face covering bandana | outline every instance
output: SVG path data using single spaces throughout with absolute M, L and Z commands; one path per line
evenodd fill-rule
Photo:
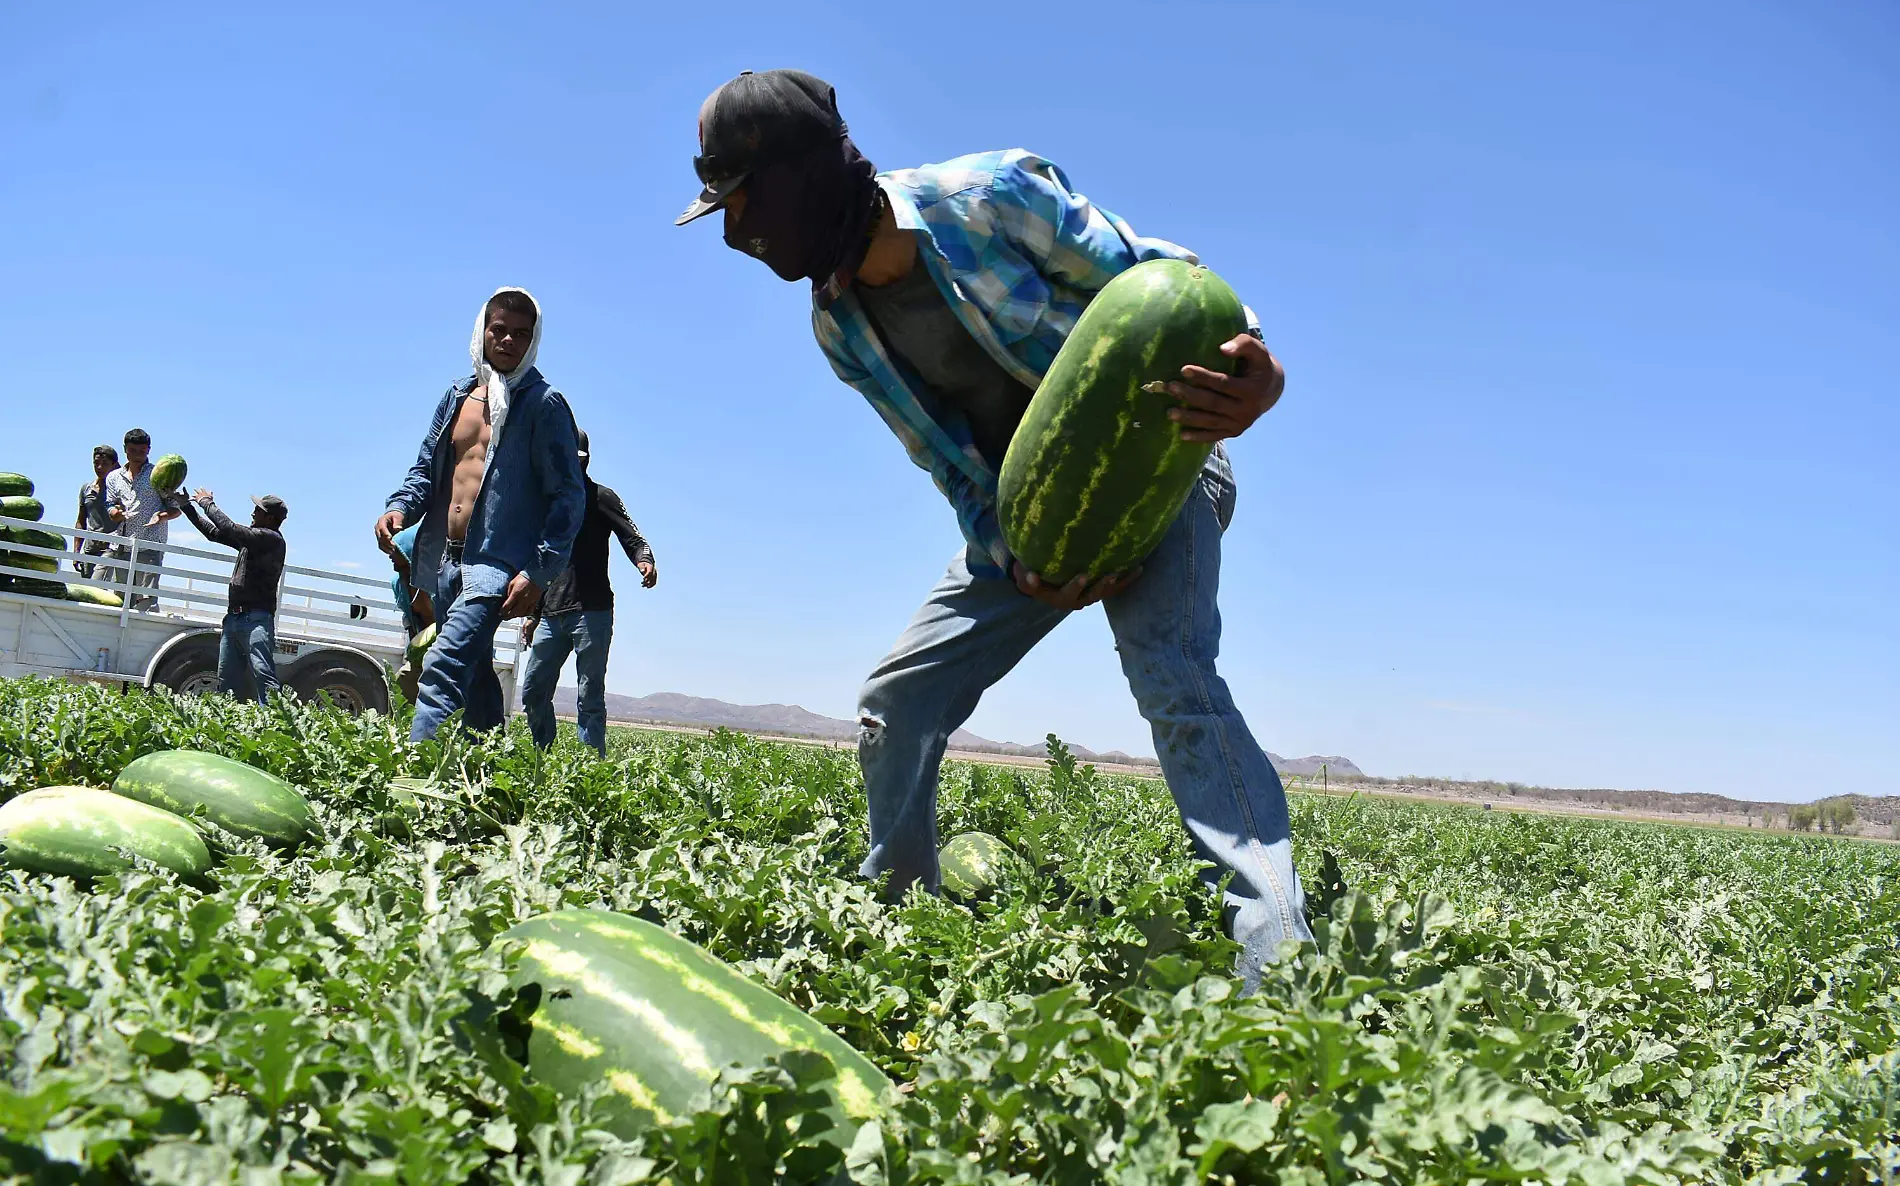
M 864 159 L 847 136 L 799 156 L 759 168 L 747 176 L 742 216 L 728 223 L 724 239 L 731 248 L 760 259 L 785 281 L 808 279 L 820 288 L 843 268 L 856 269 L 868 249 L 872 220 L 880 206 L 874 166 Z

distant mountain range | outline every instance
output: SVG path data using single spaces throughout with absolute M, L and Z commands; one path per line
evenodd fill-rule
M 817 714 L 793 704 L 735 705 L 719 700 L 666 692 L 634 698 L 609 692 L 606 697 L 607 716 L 614 721 L 708 728 L 722 727 L 741 732 L 855 743 L 859 729 L 855 722 Z M 1025 744 L 992 741 L 960 728 L 949 740 L 953 751 L 1039 758 L 1046 757 L 1046 743 Z M 1358 775 L 1363 772 L 1344 757 L 1319 755 L 1291 759 L 1268 755 L 1282 776 L 1316 774 L 1323 763 L 1335 774 Z M 1084 762 L 1158 768 L 1155 759 L 1128 755 L 1118 750 L 1098 753 L 1068 742 L 1072 754 Z M 554 705 L 558 714 L 573 715 L 577 690 L 563 686 L 556 691 Z

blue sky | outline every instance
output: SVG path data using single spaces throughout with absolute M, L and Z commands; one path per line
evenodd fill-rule
M 1368 770 L 1801 798 L 1843 790 L 1900 792 L 1900 409 L 1891 360 L 1900 332 L 1900 9 L 1850 2 L 1513 5 L 1096 4 L 1010 18 L 948 19 L 926 6 L 642 5 L 11 6 L 0 89 L 0 320 L 9 331 L 0 468 L 26 470 L 61 499 L 86 476 L 88 448 L 140 423 L 226 498 L 269 489 L 288 499 L 294 559 L 381 570 L 369 529 L 444 387 L 463 372 L 474 309 L 496 284 L 527 285 L 548 310 L 541 364 L 595 438 L 595 477 L 619 489 L 659 552 L 661 586 L 642 594 L 622 560 L 612 689 L 793 702 L 838 717 L 960 543 L 952 513 L 859 396 L 835 381 L 810 340 L 801 292 L 722 246 L 715 225 L 671 226 L 692 191 L 693 118 L 704 94 L 738 70 L 796 64 L 831 80 L 865 154 L 887 168 L 1018 145 L 1057 160 L 1080 190 L 1147 233 L 1189 244 L 1257 308 L 1291 378 L 1283 404 L 1233 448 L 1241 496 L 1224 557 L 1225 672 L 1262 743 L 1281 754 L 1344 753 Z M 985 700 L 970 726 L 986 736 L 1152 752 L 1097 610 L 1068 623 Z

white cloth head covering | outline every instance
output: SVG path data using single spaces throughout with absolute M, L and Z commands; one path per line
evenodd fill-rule
M 486 389 L 491 429 L 491 454 L 507 413 L 510 389 L 534 364 L 544 327 L 544 316 L 537 300 L 526 289 L 505 286 L 498 289 L 484 302 L 479 310 L 470 346 L 470 353 L 479 386 Z M 521 361 L 514 370 L 504 375 L 498 374 L 485 358 L 485 333 L 488 307 L 495 297 L 508 292 L 521 292 L 534 306 L 535 320 L 529 345 Z

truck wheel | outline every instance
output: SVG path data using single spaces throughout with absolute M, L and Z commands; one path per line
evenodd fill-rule
M 218 684 L 217 669 L 220 639 L 210 636 L 186 639 L 172 649 L 154 672 L 152 681 L 155 686 L 164 686 L 181 695 L 206 695 L 216 691 Z
M 388 688 L 383 673 L 357 657 L 348 655 L 328 655 L 318 657 L 298 668 L 291 676 L 290 685 L 298 697 L 307 702 L 321 702 L 325 697 L 334 706 L 354 715 L 372 710 L 385 715 L 389 712 Z

